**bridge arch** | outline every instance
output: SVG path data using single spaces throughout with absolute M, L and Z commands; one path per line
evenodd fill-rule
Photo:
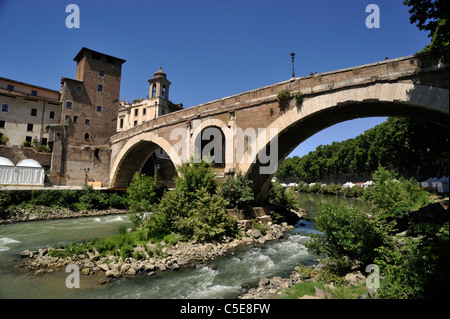
M 277 140 L 278 146 L 278 165 L 282 162 L 299 144 L 319 131 L 338 123 L 358 118 L 385 116 L 408 117 L 424 120 L 448 127 L 449 113 L 449 89 L 416 84 L 398 83 L 377 83 L 372 85 L 342 90 L 337 90 L 324 94 L 305 98 L 302 104 L 288 109 L 284 114 L 269 125 L 267 129 L 274 128 L 278 130 Z M 255 200 L 257 204 L 264 204 L 267 200 L 268 192 L 273 174 L 260 174 L 261 162 L 256 159 L 255 163 L 248 164 L 246 176 L 253 181 L 252 186 L 255 193 Z M 269 145 L 272 141 L 268 141 L 267 145 L 258 145 L 258 153 Z
M 191 149 L 195 152 L 197 145 L 201 145 L 203 149 L 203 145 L 201 142 L 203 133 L 208 132 L 205 130 L 209 128 L 213 129 L 211 132 L 215 135 L 214 138 L 218 138 L 217 134 L 214 134 L 214 128 L 215 129 L 220 131 L 221 144 L 221 160 L 223 165 L 217 165 L 222 169 L 227 170 L 233 167 L 234 160 L 233 159 L 233 148 L 234 134 L 232 128 L 228 127 L 222 120 L 213 118 L 209 118 L 207 119 L 203 119 L 194 121 L 192 136 L 193 145 Z
M 175 167 L 182 164 L 181 158 L 177 157 L 172 151 L 172 145 L 163 138 L 151 132 L 147 132 L 133 137 L 128 140 L 114 159 L 111 168 L 110 175 L 111 187 L 127 187 L 131 181 L 134 173 L 140 171 L 152 154 L 160 147 L 169 157 Z

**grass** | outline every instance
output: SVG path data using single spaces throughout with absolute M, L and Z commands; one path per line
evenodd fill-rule
M 324 284 L 319 282 L 306 281 L 295 285 L 289 288 L 285 293 L 284 299 L 297 299 L 305 295 L 309 295 L 314 296 L 315 294 L 315 287 L 316 287 L 326 292 L 330 292 L 332 294 L 338 299 L 356 299 L 360 296 L 367 293 L 367 289 L 365 284 L 357 286 L 352 286 L 348 287 L 341 285 L 335 286 L 332 288 L 328 285 L 325 286 Z
M 139 229 L 128 233 L 125 226 L 120 226 L 116 234 L 103 239 L 94 239 L 90 241 L 82 242 L 75 242 L 65 245 L 60 245 L 60 250 L 53 250 L 49 252 L 50 256 L 61 258 L 70 257 L 75 255 L 86 254 L 88 251 L 92 253 L 96 250 L 102 257 L 106 257 L 109 254 L 122 257 L 122 259 L 133 256 L 137 259 L 142 259 L 146 256 L 142 253 L 133 253 L 134 247 L 141 246 L 145 247 L 145 243 L 156 243 L 156 249 L 146 249 L 147 254 L 151 257 L 155 255 L 158 256 L 163 256 L 161 241 L 162 241 L 171 246 L 175 245 L 183 238 L 175 234 L 169 234 L 156 238 L 149 237 L 148 229 Z

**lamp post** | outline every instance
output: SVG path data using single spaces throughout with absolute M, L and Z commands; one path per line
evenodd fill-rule
M 292 60 L 292 77 L 295 78 L 294 63 L 295 54 L 293 51 L 290 55 Z

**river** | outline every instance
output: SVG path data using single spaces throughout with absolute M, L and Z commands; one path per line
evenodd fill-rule
M 287 276 L 297 264 L 314 264 L 315 257 L 308 252 L 304 245 L 308 238 L 308 233 L 315 232 L 313 218 L 321 203 L 327 202 L 336 203 L 345 203 L 367 210 L 368 204 L 362 201 L 327 195 L 305 194 L 298 194 L 301 207 L 308 211 L 307 219 L 296 225 L 295 229 L 286 234 L 285 239 L 257 246 L 241 247 L 232 255 L 217 258 L 206 265 L 174 271 L 157 272 L 153 277 L 143 273 L 133 278 L 123 278 L 100 286 L 91 276 L 81 276 L 80 288 L 66 288 L 65 281 L 69 274 L 62 271 L 35 276 L 32 272 L 16 272 L 11 269 L 20 259 L 18 253 L 24 249 L 34 250 L 50 246 L 54 247 L 75 241 L 104 237 L 114 234 L 121 225 L 132 226 L 127 215 L 120 215 L 28 222 L 0 225 L 0 298 L 162 298 L 183 298 L 196 299 L 219 298 L 236 298 L 245 291 L 243 285 L 256 286 L 261 277 Z

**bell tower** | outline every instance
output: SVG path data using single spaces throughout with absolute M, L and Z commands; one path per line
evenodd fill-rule
M 153 106 L 154 111 L 153 115 L 156 117 L 169 113 L 169 89 L 171 82 L 167 79 L 166 74 L 162 71 L 162 67 L 160 66 L 159 70 L 153 74 L 155 75 L 150 79 L 148 81 L 150 85 L 149 94 L 149 101 L 151 106 Z

